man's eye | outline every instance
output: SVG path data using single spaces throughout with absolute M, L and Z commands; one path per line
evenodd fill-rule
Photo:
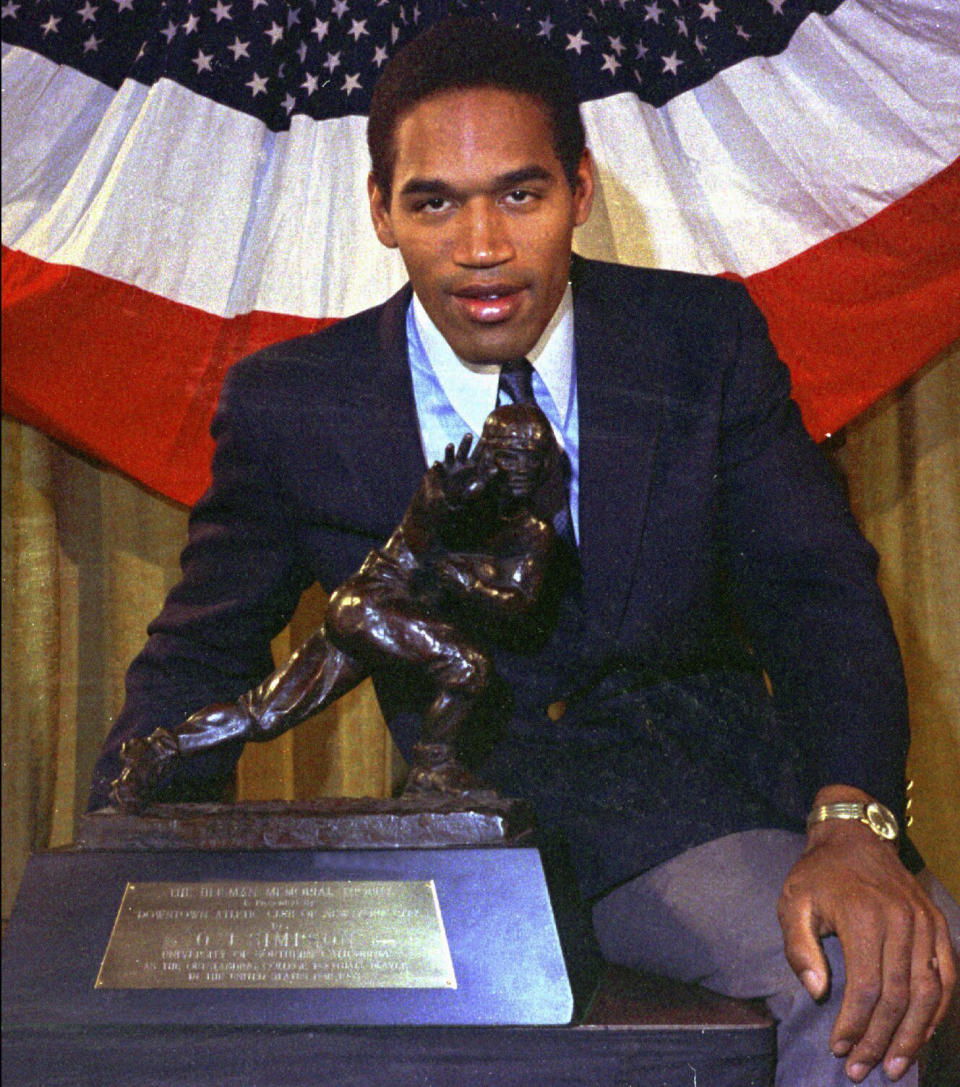
M 519 205 L 528 203 L 535 199 L 535 194 L 529 190 L 517 189 L 508 193 L 505 200 L 512 205 Z
M 449 202 L 444 197 L 436 196 L 424 200 L 417 205 L 417 210 L 422 210 L 434 212 L 444 210 Z

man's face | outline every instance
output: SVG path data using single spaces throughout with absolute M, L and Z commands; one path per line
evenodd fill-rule
M 546 111 L 536 99 L 493 87 L 444 92 L 421 102 L 400 120 L 395 136 L 396 155 L 390 205 L 371 177 L 368 186 L 375 230 L 383 245 L 399 248 L 414 289 L 431 318 L 456 353 L 470 363 L 501 362 L 523 356 L 534 346 L 560 301 L 567 283 L 573 229 L 588 218 L 593 191 L 592 168 L 587 151 L 579 164 L 575 186 L 571 188 L 553 148 L 551 125 Z

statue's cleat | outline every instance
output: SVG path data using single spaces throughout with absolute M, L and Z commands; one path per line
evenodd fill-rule
M 403 791 L 403 796 L 424 795 L 460 796 L 491 791 L 454 758 L 448 757 L 441 762 L 428 764 L 415 762 L 411 767 Z

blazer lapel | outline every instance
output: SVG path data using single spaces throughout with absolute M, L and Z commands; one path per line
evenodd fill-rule
M 663 419 L 662 393 L 636 377 L 644 359 L 638 357 L 638 343 L 643 341 L 636 330 L 621 329 L 610 319 L 613 300 L 599 298 L 592 290 L 588 271 L 575 259 L 573 272 L 577 382 L 580 440 L 580 548 L 586 608 L 591 629 L 603 637 L 616 637 L 621 626 L 640 557 L 653 468 Z
M 412 382 L 407 356 L 405 321 L 411 292 L 408 285 L 387 301 L 381 308 L 377 317 L 376 335 L 362 357 L 355 359 L 349 379 L 345 378 L 344 398 L 351 403 L 349 435 L 343 435 L 341 446 L 357 475 L 369 523 L 374 532 L 386 540 L 403 515 L 426 468 L 419 432 Z

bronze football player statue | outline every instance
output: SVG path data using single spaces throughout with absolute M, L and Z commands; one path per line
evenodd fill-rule
M 128 741 L 121 751 L 124 768 L 112 785 L 112 801 L 123 810 L 137 813 L 149 804 L 178 761 L 230 740 L 268 741 L 297 725 L 385 666 L 413 668 L 431 684 L 432 699 L 426 709 L 404 792 L 460 795 L 482 787 L 457 758 L 457 742 L 492 676 L 492 664 L 477 634 L 523 619 L 536 606 L 557 540 L 553 517 L 567 500 L 564 462 L 547 419 L 533 404 L 499 406 L 488 416 L 474 452 L 470 434 L 427 470 L 399 526 L 383 546 L 370 552 L 359 569 L 332 593 L 322 627 L 308 638 L 276 672 L 232 703 L 214 704 L 194 714 L 172 730 L 158 727 L 148 738 Z

